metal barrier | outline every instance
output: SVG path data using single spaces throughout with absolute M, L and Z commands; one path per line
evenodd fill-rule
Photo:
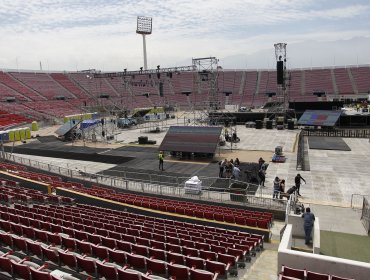
M 366 195 L 358 194 L 352 194 L 351 197 L 351 208 L 354 210 L 358 210 L 358 211 L 362 210 L 363 204 L 363 200 L 366 196 L 366 198 L 370 198 L 370 196 Z
M 296 169 L 299 170 L 304 170 L 305 168 L 305 158 L 304 136 L 304 132 L 302 129 L 298 136 L 298 141 L 297 156 L 297 160 Z
M 370 138 L 370 129 L 305 129 L 303 130 L 302 130 L 305 136 L 316 136 L 331 137 L 335 137 L 356 138 Z
M 214 191 L 208 190 L 210 185 L 216 180 L 221 178 L 213 177 L 200 177 L 204 190 L 199 194 L 187 194 L 184 190 L 184 183 L 190 178 L 180 177 L 165 180 L 172 177 L 141 173 L 138 174 L 144 177 L 141 181 L 130 179 L 130 172 L 125 172 L 124 177 L 114 177 L 101 174 L 93 174 L 61 167 L 13 155 L 7 154 L 7 160 L 24 165 L 49 172 L 71 178 L 75 178 L 86 181 L 115 188 L 145 193 L 158 194 L 166 196 L 208 201 L 231 204 L 286 211 L 287 200 L 279 199 L 272 199 L 269 191 L 262 188 L 258 192 L 250 191 L 248 186 L 252 184 L 248 184 L 246 189 L 233 189 L 233 193 L 228 189 L 221 191 Z M 228 181 L 228 187 L 234 183 L 239 183 L 246 184 L 245 182 L 240 182 L 230 179 L 223 179 Z M 171 185 L 167 182 L 173 179 L 174 184 Z
M 370 235 L 370 206 L 369 201 L 365 196 L 363 199 L 363 204 L 361 218 L 363 224 L 368 235 Z

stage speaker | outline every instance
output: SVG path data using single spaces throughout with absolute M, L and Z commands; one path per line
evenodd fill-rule
M 255 122 L 256 126 L 255 124 L 256 129 L 262 129 L 263 125 L 262 120 L 256 120 Z
M 162 98 L 163 96 L 163 82 L 160 82 L 159 85 L 159 94 Z
M 148 137 L 146 136 L 142 136 L 138 137 L 138 140 L 139 144 L 147 144 L 148 142 Z
M 268 120 L 267 122 L 266 120 L 266 129 L 272 129 L 272 128 L 273 124 L 272 126 L 273 122 L 272 120 Z
M 283 84 L 284 80 L 284 71 L 283 66 L 284 68 L 284 62 L 282 61 L 277 61 L 277 84 Z
M 288 122 L 288 129 L 290 130 L 294 130 L 294 121 L 290 120 Z

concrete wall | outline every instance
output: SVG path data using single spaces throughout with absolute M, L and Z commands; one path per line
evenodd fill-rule
M 289 214 L 288 217 L 288 222 L 292 227 L 292 236 L 301 238 L 305 238 L 304 227 L 304 220 L 301 215 Z M 319 218 L 315 216 L 315 220 L 313 229 L 311 234 L 312 238 L 313 246 L 313 253 L 315 254 L 319 254 L 320 252 L 320 233 Z
M 286 265 L 298 269 L 305 269 L 320 273 L 324 273 L 337 276 L 351 278 L 358 280 L 368 280 L 370 273 L 370 264 L 368 263 L 327 256 L 320 255 L 291 250 L 293 226 L 288 224 L 279 246 L 278 253 L 278 260 L 277 273 L 281 272 L 281 266 Z

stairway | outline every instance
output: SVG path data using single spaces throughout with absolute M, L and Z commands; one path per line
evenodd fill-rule
M 239 279 L 246 280 L 266 280 L 277 279 L 277 266 L 278 254 L 277 250 L 267 250 L 265 249 L 251 266 L 244 275 L 245 276 L 240 276 Z
M 255 95 L 258 95 L 259 91 L 260 83 L 261 75 L 261 71 L 258 71 L 257 77 L 256 88 Z
M 358 89 L 353 76 L 350 68 L 347 68 L 347 72 L 351 82 L 352 88 L 354 93 L 356 94 L 360 93 L 358 91 Z
M 301 83 L 301 95 L 304 95 L 305 93 L 305 78 L 306 76 L 305 77 L 305 72 L 306 71 L 302 70 Z
M 335 72 L 334 74 L 334 69 L 331 69 L 330 71 L 332 79 L 332 83 L 335 96 L 338 96 L 338 87 L 336 81 Z
M 246 71 L 243 71 L 242 73 L 241 84 L 240 82 L 239 93 L 237 94 L 242 95 L 243 95 L 245 86 L 246 76 Z

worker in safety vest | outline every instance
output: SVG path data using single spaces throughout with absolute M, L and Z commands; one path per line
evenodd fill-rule
M 159 170 L 163 170 L 161 171 L 165 170 L 163 169 L 164 157 L 164 152 L 162 151 L 160 151 L 158 156 L 159 162 Z

